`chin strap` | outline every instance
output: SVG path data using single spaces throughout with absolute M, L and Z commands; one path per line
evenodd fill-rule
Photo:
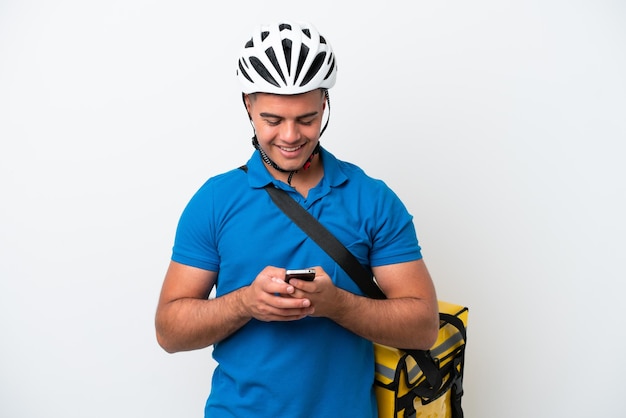
M 277 170 L 284 173 L 289 173 L 287 181 L 290 187 L 293 176 L 300 170 L 289 171 L 291 170 L 286 170 L 277 165 L 274 161 L 272 161 L 259 144 L 255 134 L 252 138 L 252 144 L 254 148 L 258 150 L 264 162 L 272 167 Z M 320 144 L 319 140 L 316 146 L 311 154 L 303 166 L 301 170 L 307 170 L 310 166 L 315 155 L 320 152 Z

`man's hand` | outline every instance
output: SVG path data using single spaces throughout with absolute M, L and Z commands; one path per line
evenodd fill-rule
M 315 266 L 316 274 L 314 281 L 307 281 L 295 279 L 290 280 L 290 283 L 294 289 L 290 296 L 309 300 L 314 311 L 310 316 L 333 318 L 340 310 L 345 309 L 345 304 L 341 295 L 347 292 L 336 287 L 327 273 L 319 266 Z
M 354 333 L 372 341 L 391 346 L 421 349 L 429 349 L 437 337 L 439 326 L 436 293 L 429 274 L 422 260 L 376 267 L 373 270 L 379 285 L 388 299 L 378 300 L 356 295 L 335 286 L 331 279 L 321 267 L 316 266 L 316 278 L 311 282 L 293 279 L 289 282 L 296 290 L 288 295 L 301 300 L 309 300 L 314 311 L 311 316 L 326 317 Z
M 310 300 L 303 294 L 295 295 L 296 289 L 292 284 L 284 282 L 285 269 L 269 266 L 260 272 L 250 286 L 243 290 L 241 296 L 241 302 L 250 316 L 258 320 L 266 322 L 273 321 L 289 321 L 301 319 L 314 313 L 314 309 Z

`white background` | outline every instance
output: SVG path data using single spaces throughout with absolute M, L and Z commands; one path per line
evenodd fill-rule
M 251 133 L 234 75 L 237 53 L 255 24 L 285 18 L 310 19 L 331 42 L 339 59 L 338 83 L 331 91 L 332 117 L 322 143 L 339 157 L 356 163 L 394 188 L 411 210 L 440 298 L 471 307 L 464 403 L 467 418 L 617 417 L 623 407 L 624 350 L 623 288 L 626 109 L 626 5 L 620 1 L 441 1 L 435 2 L 243 1 L 222 3 L 188 0 L 174 2 L 137 0 L 89 1 L 2 0 L 0 4 L 0 409 L 1 417 L 201 417 L 213 366 L 209 350 L 169 355 L 157 347 L 152 319 L 179 214 L 194 191 L 210 176 L 240 165 L 249 158 Z

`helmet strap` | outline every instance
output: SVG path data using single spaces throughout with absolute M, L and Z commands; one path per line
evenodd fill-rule
M 328 89 L 324 89 L 324 93 L 326 100 L 326 101 L 328 108 L 327 118 L 325 123 L 324 126 L 320 132 L 320 138 L 328 126 L 328 125 L 330 118 L 330 99 Z

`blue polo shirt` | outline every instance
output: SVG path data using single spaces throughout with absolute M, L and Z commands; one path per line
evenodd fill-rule
M 382 181 L 370 178 L 358 166 L 338 160 L 322 147 L 320 155 L 325 171 L 322 180 L 305 198 L 286 184 L 273 179 L 256 150 L 247 164 L 248 172 L 236 169 L 209 179 L 190 200 L 179 221 L 172 257 L 174 261 L 218 273 L 216 293 L 218 297 L 250 284 L 262 269 L 269 265 L 291 269 L 321 265 L 337 286 L 356 294 L 363 294 L 346 273 L 275 205 L 263 187 L 270 183 L 285 190 L 334 234 L 367 268 L 421 259 L 421 254 L 411 216 L 397 196 Z M 308 317 L 298 321 L 284 322 L 264 322 L 252 320 L 234 334 L 214 346 L 213 355 L 218 365 L 213 374 L 211 393 L 206 404 L 205 416 L 213 418 L 230 417 L 310 417 L 351 416 L 364 418 L 377 416 L 376 403 L 372 387 L 374 376 L 373 348 L 371 343 L 325 318 Z

